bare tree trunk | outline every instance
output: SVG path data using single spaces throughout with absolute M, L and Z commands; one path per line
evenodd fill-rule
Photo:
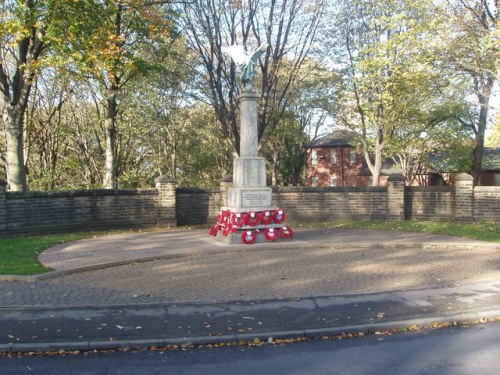
M 3 114 L 3 120 L 5 128 L 6 152 L 6 166 L 8 190 L 13 191 L 22 191 L 26 190 L 26 178 L 24 158 L 24 141 L 23 120 L 24 110 L 13 107 L 8 103 L 4 105 Z
M 381 173 L 383 153 L 382 154 L 383 147 L 379 139 L 376 140 L 376 141 L 374 157 L 374 162 L 371 170 L 372 174 L 372 181 L 371 185 L 374 186 L 379 186 L 379 181 Z
M 480 183 L 480 177 L 482 169 L 482 162 L 484 150 L 485 131 L 487 126 L 489 106 L 489 101 L 494 82 L 493 77 L 487 77 L 486 82 L 476 83 L 477 91 L 477 96 L 480 108 L 479 111 L 479 115 L 475 137 L 475 146 L 473 154 L 472 170 L 473 180 L 473 185 L 476 186 Z M 481 80 L 480 77 L 475 80 Z
M 105 127 L 106 139 L 105 162 L 105 174 L 103 184 L 104 189 L 117 189 L 116 162 L 116 117 L 118 112 L 117 109 L 117 94 L 115 89 L 111 89 L 106 100 L 107 106 L 107 114 L 104 123 Z

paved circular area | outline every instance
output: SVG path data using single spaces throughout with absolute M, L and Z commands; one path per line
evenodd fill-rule
M 50 280 L 50 284 L 75 285 L 93 290 L 111 290 L 123 295 L 131 295 L 137 298 L 175 302 L 204 301 L 223 301 L 245 299 L 290 298 L 327 295 L 376 292 L 442 286 L 499 279 L 500 275 L 500 263 L 499 252 L 495 250 L 455 248 L 451 250 L 447 249 L 349 248 L 345 249 L 327 248 L 311 249 L 253 250 L 193 256 L 142 262 L 67 275 Z
M 47 250 L 39 258 L 44 264 L 58 270 L 75 270 L 67 275 L 57 275 L 34 282 L 0 281 L 0 306 L 71 306 L 98 306 L 114 304 L 130 304 L 176 302 L 200 302 L 271 299 L 275 298 L 290 299 L 302 297 L 323 296 L 378 292 L 435 287 L 500 280 L 500 246 L 494 244 L 436 235 L 363 230 L 324 229 L 296 230 L 297 239 L 292 242 L 246 246 L 232 246 L 220 243 L 207 236 L 206 230 L 179 230 L 162 232 L 128 233 L 91 239 L 60 245 Z M 104 264 L 109 266 L 93 270 L 84 269 Z M 127 264 L 110 266 L 112 262 L 124 262 Z M 158 259 L 144 261 L 152 256 Z

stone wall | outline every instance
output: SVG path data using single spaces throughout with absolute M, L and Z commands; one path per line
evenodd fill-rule
M 500 186 L 478 186 L 474 188 L 474 217 L 476 221 L 496 222 L 500 222 Z
M 434 186 L 422 187 L 405 187 L 405 219 L 410 220 L 427 220 L 431 218 L 434 220 L 452 220 L 455 216 L 455 191 L 454 187 L 444 186 Z
M 45 192 L 5 192 L 5 184 L 0 184 L 0 235 L 11 234 L 23 234 L 44 233 L 81 230 L 102 230 L 118 228 L 131 228 L 176 225 L 175 208 L 175 185 L 170 182 L 162 181 L 157 181 L 156 189 L 132 190 L 88 190 Z
M 100 230 L 116 228 L 128 228 L 183 225 L 214 224 L 221 207 L 227 205 L 227 192 L 231 183 L 225 178 L 217 189 L 197 189 L 175 188 L 175 181 L 160 176 L 156 181 L 156 189 L 132 190 L 98 190 L 47 192 L 5 192 L 5 184 L 0 180 L 0 235 L 41 233 L 80 230 Z M 472 188 L 472 176 L 463 174 L 456 177 L 456 185 L 452 187 L 405 187 L 401 176 L 394 176 L 389 178 L 387 187 L 273 187 L 273 205 L 284 209 L 287 213 L 287 220 L 297 222 L 306 221 L 377 220 L 447 220 L 500 222 L 500 187 L 493 186 Z
M 387 205 L 387 188 L 381 187 L 282 187 L 273 189 L 273 205 L 284 209 L 287 213 L 287 218 L 294 221 L 319 221 L 342 220 L 376 220 L 387 219 L 388 214 Z
M 179 188 L 176 191 L 177 222 L 179 226 L 187 225 L 208 224 L 216 221 L 219 212 L 222 205 L 221 194 L 219 189 L 201 189 Z

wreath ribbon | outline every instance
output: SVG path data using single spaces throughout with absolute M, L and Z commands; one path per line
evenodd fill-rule
M 224 228 L 222 232 L 222 233 L 224 236 L 228 236 L 231 233 L 235 233 L 237 229 L 237 227 L 238 226 L 234 225 L 227 224 Z
M 221 210 L 217 218 L 217 223 L 219 224 L 223 224 L 227 222 L 230 215 L 230 211 L 228 210 Z
M 220 225 L 219 224 L 215 224 L 214 226 L 210 228 L 209 233 L 210 236 L 216 236 L 219 229 L 220 229 Z

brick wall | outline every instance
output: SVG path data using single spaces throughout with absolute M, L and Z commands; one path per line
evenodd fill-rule
M 444 186 L 429 186 L 425 187 L 405 187 L 405 219 L 410 220 L 424 220 L 428 219 L 439 220 L 454 219 L 455 215 L 455 191 L 454 187 Z
M 277 206 L 286 210 L 288 218 L 298 221 L 303 221 L 313 220 L 317 221 L 328 220 L 375 220 L 387 218 L 387 188 L 383 187 L 282 187 L 273 189 L 273 205 Z
M 474 189 L 474 216 L 476 221 L 500 222 L 500 186 L 476 186 Z
M 153 227 L 159 225 L 176 225 L 175 210 L 175 192 L 175 186 L 164 182 L 157 182 L 157 189 L 131 190 L 89 190 L 46 192 L 5 192 L 0 184 L 0 235 L 11 234 L 22 234 L 45 233 L 80 230 L 101 230 L 119 228 Z
M 160 176 L 156 181 L 156 189 L 134 190 L 95 190 L 52 192 L 5 192 L 5 184 L 0 180 L 0 235 L 57 232 L 68 230 L 85 230 L 163 226 L 213 224 L 221 207 L 227 204 L 227 190 L 231 183 L 226 179 L 220 182 L 220 188 L 206 189 L 175 188 L 175 181 Z M 455 187 L 405 187 L 401 177 L 390 177 L 387 187 L 273 187 L 273 204 L 284 209 L 289 220 L 298 221 L 385 220 L 447 220 L 500 222 L 500 186 L 472 187 L 472 178 L 468 175 L 458 175 Z
M 190 225 L 215 223 L 216 219 L 222 205 L 221 202 L 221 194 L 219 189 L 201 189 L 179 188 L 176 191 L 176 207 L 177 221 L 178 225 Z

